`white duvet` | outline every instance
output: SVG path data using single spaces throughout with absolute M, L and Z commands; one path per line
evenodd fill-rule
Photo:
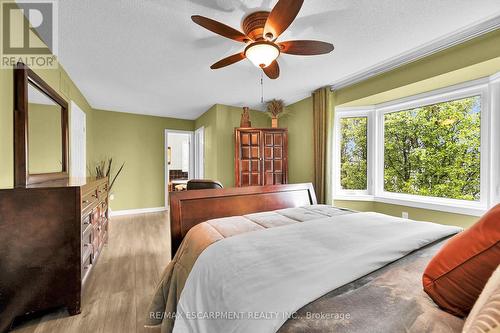
M 173 333 L 191 332 L 196 333 L 275 333 L 293 313 L 312 301 L 333 290 L 374 271 L 428 244 L 461 231 L 456 227 L 400 219 L 376 213 L 355 213 L 242 234 L 224 239 L 209 246 L 196 261 L 182 292 L 178 305 Z

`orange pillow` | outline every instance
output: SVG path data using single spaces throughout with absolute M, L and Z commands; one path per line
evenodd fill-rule
M 426 293 L 443 309 L 448 312 L 464 318 L 470 311 L 490 277 L 500 263 L 500 205 L 497 205 L 488 212 L 475 224 L 467 230 L 456 235 L 449 240 L 432 259 L 425 270 L 423 277 L 423 286 Z

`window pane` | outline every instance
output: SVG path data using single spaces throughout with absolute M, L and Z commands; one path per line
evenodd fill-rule
M 479 96 L 467 98 L 441 103 L 385 115 L 384 189 L 390 192 L 468 200 L 480 200 L 480 117 L 481 105 Z
M 367 190 L 367 117 L 358 117 L 354 118 L 340 118 L 341 140 L 341 185 L 342 189 L 353 190 Z

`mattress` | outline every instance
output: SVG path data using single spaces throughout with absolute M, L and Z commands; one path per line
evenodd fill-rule
M 427 246 L 399 260 L 346 285 L 336 289 L 308 304 L 298 311 L 279 329 L 279 333 L 312 332 L 459 332 L 463 324 L 462 320 L 438 309 L 422 290 L 421 277 L 426 264 L 443 243 L 441 241 L 431 246 Z M 322 218 L 354 213 L 352 211 L 324 205 L 315 205 L 298 208 L 294 208 L 212 220 L 199 224 L 190 230 L 173 260 L 166 268 L 148 311 L 147 326 L 166 333 L 171 332 L 174 323 L 177 303 L 187 278 L 198 256 L 210 245 L 225 238 L 267 228 L 275 228 Z

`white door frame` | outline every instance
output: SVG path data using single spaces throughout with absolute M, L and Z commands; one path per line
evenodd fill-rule
M 165 129 L 164 140 L 164 171 L 165 176 L 164 178 L 165 200 L 165 207 L 167 208 L 169 207 L 168 184 L 169 178 L 168 155 L 167 153 L 168 149 L 168 134 L 175 134 L 173 133 L 182 134 L 189 134 L 190 138 L 190 154 L 189 169 L 188 174 L 189 174 L 188 178 L 193 178 L 194 174 L 194 132 L 192 131 Z
M 195 140 L 194 144 L 195 152 L 195 177 L 198 179 L 204 179 L 204 154 L 205 134 L 204 130 L 205 130 L 204 126 L 203 126 L 195 130 Z
M 69 170 L 72 177 L 85 177 L 87 165 L 86 158 L 86 113 L 73 101 L 71 101 L 70 106 L 71 106 L 70 121 L 70 166 Z M 79 130 L 76 129 L 83 125 L 83 136 L 79 138 Z

